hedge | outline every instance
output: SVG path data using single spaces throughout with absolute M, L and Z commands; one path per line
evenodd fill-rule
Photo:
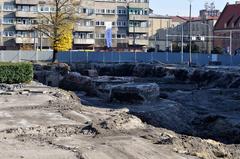
M 25 83 L 29 82 L 33 80 L 33 65 L 30 63 L 0 63 L 0 83 L 14 84 L 19 83 Z

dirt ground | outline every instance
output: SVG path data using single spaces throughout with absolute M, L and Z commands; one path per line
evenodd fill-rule
M 169 130 L 152 126 L 142 122 L 139 118 L 130 114 L 129 108 L 117 108 L 113 109 L 107 108 L 99 108 L 82 105 L 78 97 L 73 93 L 45 86 L 38 83 L 33 82 L 30 84 L 24 85 L 10 93 L 1 92 L 0 99 L 0 154 L 1 158 L 8 159 L 24 158 L 25 159 L 87 159 L 196 159 L 200 158 L 209 159 L 217 158 L 236 159 L 240 158 L 240 147 L 236 144 L 224 144 L 209 139 L 205 139 L 179 134 Z

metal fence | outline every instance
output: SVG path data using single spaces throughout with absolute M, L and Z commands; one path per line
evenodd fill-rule
M 59 62 L 72 63 L 88 63 L 92 62 L 97 63 L 125 63 L 129 62 L 130 63 L 138 62 L 148 63 L 158 61 L 156 62 L 171 63 L 187 63 L 189 60 L 189 53 L 183 53 L 185 54 L 180 53 L 158 52 L 147 53 L 147 52 L 138 53 L 126 52 L 86 52 L 71 51 L 67 52 L 60 52 L 56 55 Z M 29 61 L 51 61 L 53 52 L 51 51 L 0 51 L 0 61 L 10 61 L 14 62 Z M 224 65 L 231 65 L 235 66 L 240 65 L 240 55 L 235 56 L 225 55 L 208 54 L 192 53 L 192 62 L 201 65 L 207 65 L 211 61 L 220 61 Z
M 71 51 L 69 52 L 64 52 L 58 53 L 57 57 L 59 62 L 74 63 L 81 63 L 79 62 L 90 63 L 124 63 L 130 62 L 132 63 L 136 62 L 137 63 L 142 62 L 144 63 L 155 62 L 172 63 L 170 64 L 177 63 L 187 63 L 189 60 L 189 53 L 180 53 L 158 52 L 150 52 L 152 53 L 144 52 L 140 53 L 124 52 L 79 52 Z M 230 65 L 235 66 L 240 65 L 240 56 L 221 55 L 213 54 L 209 54 L 193 53 L 192 56 L 192 62 L 197 64 L 200 65 L 205 65 L 209 64 L 210 61 L 218 61 L 222 63 L 222 65 Z
M 20 51 L 0 51 L 0 61 L 7 62 L 15 62 L 32 61 L 50 61 L 52 59 L 52 55 L 53 55 L 52 51 L 24 51 L 18 50 Z

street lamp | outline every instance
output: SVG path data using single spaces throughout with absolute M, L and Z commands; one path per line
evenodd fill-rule
M 192 12 L 192 1 L 194 0 L 188 0 L 190 4 L 189 7 L 189 66 L 192 62 L 192 38 L 191 40 L 192 36 L 192 29 L 191 22 L 192 14 L 191 16 Z

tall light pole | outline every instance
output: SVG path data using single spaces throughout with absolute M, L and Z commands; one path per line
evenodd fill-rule
M 193 63 L 192 62 L 192 27 L 191 23 L 192 19 L 192 1 L 194 0 L 188 0 L 190 4 L 189 7 L 189 64 Z
M 181 63 L 183 63 L 183 59 L 184 49 L 184 45 L 183 47 L 184 43 L 183 45 L 184 41 L 184 23 L 180 24 L 182 25 L 181 30 Z

